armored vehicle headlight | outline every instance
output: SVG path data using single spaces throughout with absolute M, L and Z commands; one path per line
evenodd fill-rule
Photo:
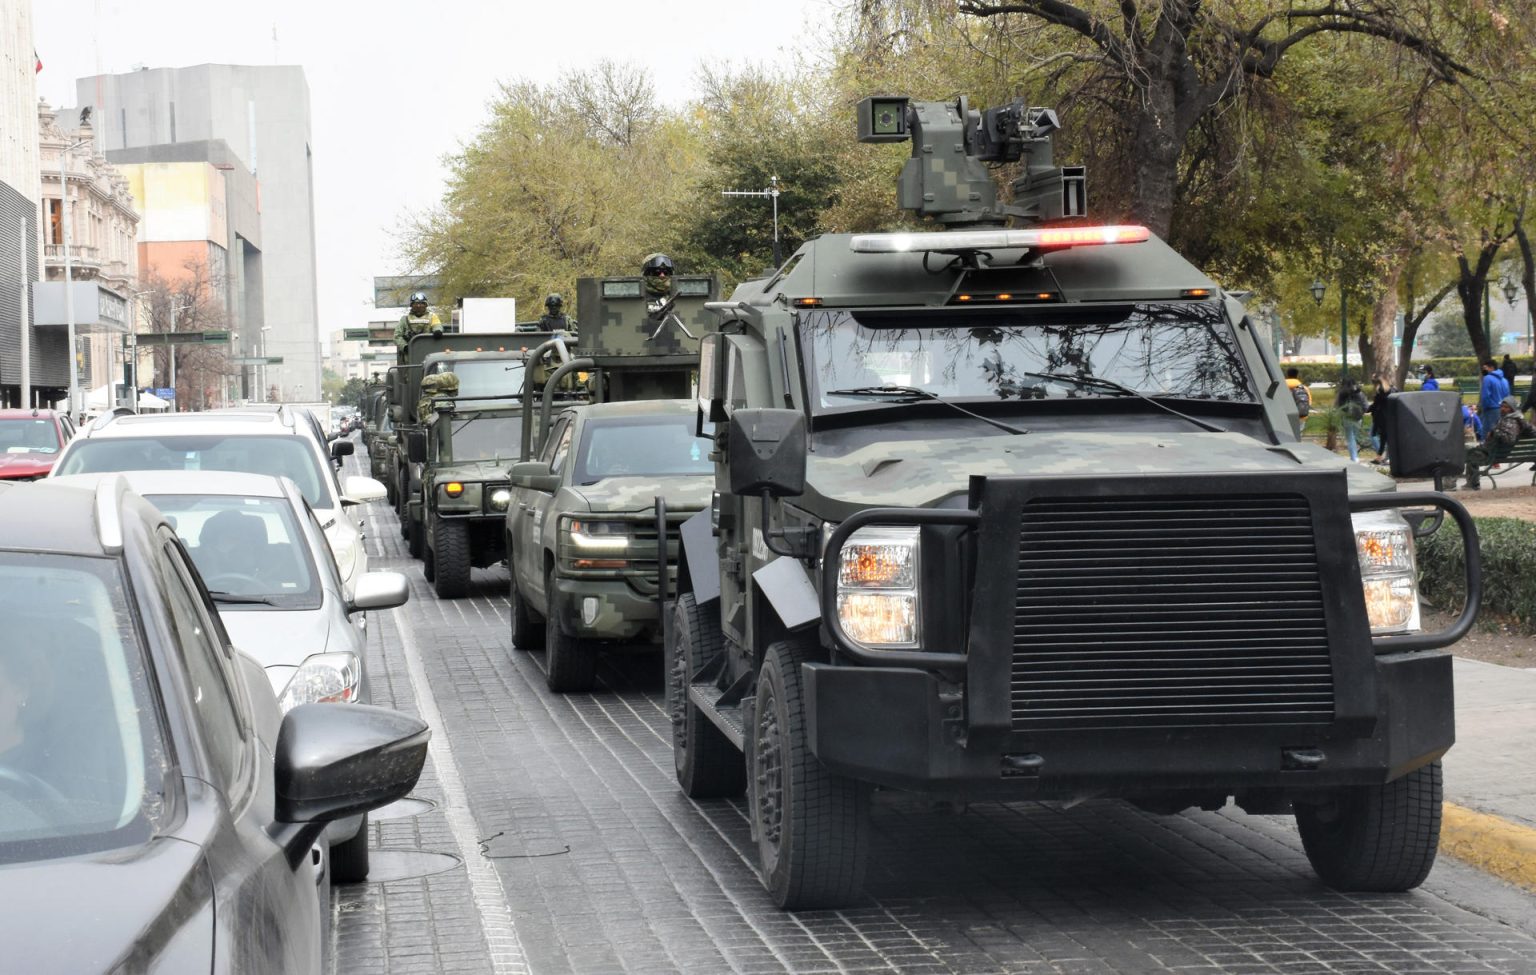
M 356 701 L 360 689 L 361 671 L 360 662 L 356 654 L 344 651 L 314 654 L 304 660 L 279 697 L 279 705 L 284 713 L 301 704 L 312 703 L 351 703 Z
M 477 483 L 454 480 L 438 484 L 438 503 L 441 508 L 457 512 L 478 511 L 481 505 L 481 485 Z
M 1388 511 L 1358 513 L 1352 517 L 1358 558 L 1368 619 L 1373 633 L 1387 633 L 1417 630 L 1420 624 L 1413 538 L 1411 528 L 1397 513 Z
M 870 647 L 909 648 L 917 646 L 920 621 L 920 606 L 917 589 L 919 554 L 919 530 L 915 527 L 876 526 L 855 531 L 841 549 L 838 571 L 837 611 L 840 623 L 851 639 Z
M 504 486 L 499 486 L 492 489 L 489 495 L 488 504 L 491 511 L 504 511 L 508 509 L 512 495 L 511 488 Z

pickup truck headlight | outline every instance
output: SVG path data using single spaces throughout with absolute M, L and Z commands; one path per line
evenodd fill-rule
M 1376 511 L 1357 514 L 1352 517 L 1358 558 L 1368 619 L 1373 634 L 1406 632 L 1420 629 L 1420 620 L 1412 529 L 1396 512 Z
M 917 588 L 919 577 L 919 529 L 915 527 L 875 526 L 856 530 L 842 547 L 837 573 L 837 613 L 844 632 L 856 642 L 870 647 L 897 649 L 917 647 L 920 628 L 920 606 Z
M 629 556 L 632 539 L 630 534 L 632 526 L 626 522 L 571 519 L 561 526 L 566 541 L 565 552 L 568 567 L 575 569 L 624 569 L 629 567 Z
M 279 705 L 284 713 L 301 704 L 310 703 L 352 703 L 356 701 L 360 690 L 361 668 L 357 654 L 341 651 L 313 654 L 305 659 L 279 696 Z

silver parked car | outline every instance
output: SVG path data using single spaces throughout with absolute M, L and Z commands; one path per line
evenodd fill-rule
M 408 582 L 399 572 L 364 572 L 349 600 L 322 527 L 297 486 L 286 477 L 218 471 L 136 471 L 123 474 L 132 490 L 145 497 L 166 516 L 187 549 L 235 645 L 261 663 L 284 712 L 306 703 L 371 703 L 365 662 L 366 632 L 350 622 L 354 612 L 400 606 L 408 599 Z M 342 883 L 366 879 L 369 863 L 365 815 L 340 820 L 328 828 L 333 878 Z M 57 478 L 61 483 L 92 487 L 105 475 L 76 475 Z

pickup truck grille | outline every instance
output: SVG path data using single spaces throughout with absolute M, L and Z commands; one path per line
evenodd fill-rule
M 1010 696 L 1013 728 L 1020 731 L 1074 728 L 1125 729 L 1280 724 L 1327 724 L 1334 716 L 1333 677 L 1310 509 L 1305 497 L 1285 494 L 1213 497 L 1185 496 L 1052 497 L 1032 499 L 1022 507 Z

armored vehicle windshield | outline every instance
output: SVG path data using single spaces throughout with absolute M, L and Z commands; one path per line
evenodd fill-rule
M 521 416 L 513 414 L 501 416 L 474 415 L 453 419 L 452 438 L 453 461 L 504 459 L 510 461 L 518 458 Z
M 1250 403 L 1258 401 L 1233 337 L 1216 302 L 1184 302 L 908 311 L 819 311 L 802 316 L 797 335 L 813 400 L 819 412 L 868 405 L 874 397 L 922 393 L 947 399 L 1034 399 L 1125 394 L 1129 391 L 1151 396 Z
M 693 416 L 684 414 L 675 416 L 648 416 L 588 421 L 577 458 L 574 482 L 581 485 L 592 485 L 606 478 L 641 475 L 652 476 L 712 475 L 715 466 L 708 456 L 708 445 L 695 435 Z
M 429 368 L 429 373 L 451 371 L 460 379 L 457 396 L 466 398 L 485 397 L 498 397 L 517 398 L 521 396 L 524 383 L 524 364 L 521 360 L 461 358 L 440 362 Z

